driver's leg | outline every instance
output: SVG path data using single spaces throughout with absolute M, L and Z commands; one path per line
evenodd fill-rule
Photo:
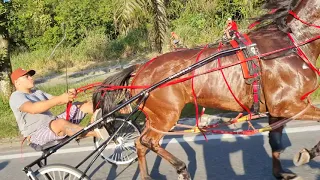
M 49 126 L 52 131 L 58 136 L 71 136 L 75 134 L 82 129 L 84 128 L 76 124 L 71 123 L 68 121 L 64 119 L 57 119 L 52 121 L 51 122 Z M 99 136 L 93 131 L 91 131 L 87 133 L 86 136 L 92 136 L 100 138 L 99 137 L 101 136 Z
M 51 122 L 41 124 L 37 131 L 33 132 L 30 136 L 30 140 L 31 142 L 39 145 L 43 145 L 49 142 L 56 140 L 62 139 L 69 135 L 69 136 L 74 134 L 83 128 L 79 126 L 71 123 L 63 119 L 56 119 L 56 120 L 49 121 Z M 86 135 L 89 136 L 99 136 L 94 132 L 90 132 Z
M 89 114 L 93 114 L 94 111 L 93 104 L 92 102 L 83 102 L 78 104 L 77 103 L 77 107 L 83 112 Z
M 71 107 L 69 111 L 69 115 L 68 119 L 71 123 L 75 124 L 79 124 L 85 117 L 88 114 L 93 114 L 93 104 L 90 102 L 74 102 Z M 60 119 L 67 119 L 67 115 L 66 111 L 57 116 L 59 120 Z

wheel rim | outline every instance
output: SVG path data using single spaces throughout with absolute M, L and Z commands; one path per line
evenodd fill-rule
M 140 132 L 137 127 L 130 122 L 122 119 L 115 119 L 117 125 L 119 125 L 119 126 L 124 122 L 123 126 L 115 136 L 113 140 L 113 142 L 109 143 L 106 149 L 101 152 L 101 156 L 107 161 L 118 165 L 131 163 L 133 161 L 137 158 L 136 149 L 134 144 L 134 140 L 138 137 L 140 136 Z M 104 142 L 104 140 L 98 139 L 96 139 L 95 142 L 96 148 L 100 146 L 100 144 Z
M 39 170 L 38 174 L 35 176 L 40 180 L 74 180 L 79 179 L 82 175 L 83 174 L 79 171 L 78 173 L 78 170 L 62 166 L 47 166 L 49 167 L 44 167 L 44 168 Z M 83 179 L 87 179 L 86 177 Z

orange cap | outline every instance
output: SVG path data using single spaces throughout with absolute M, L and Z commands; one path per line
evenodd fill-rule
M 14 84 L 14 83 L 18 78 L 23 76 L 27 74 L 30 74 L 28 75 L 33 76 L 36 72 L 33 70 L 31 70 L 27 71 L 21 68 L 17 68 L 19 69 L 14 70 L 11 75 L 11 80 L 13 84 Z

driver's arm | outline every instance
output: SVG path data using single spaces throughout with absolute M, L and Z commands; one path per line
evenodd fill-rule
M 20 111 L 25 112 L 32 114 L 37 114 L 42 113 L 50 109 L 55 106 L 65 104 L 69 101 L 68 98 L 69 95 L 66 93 L 63 94 L 59 96 L 53 97 L 51 99 L 43 101 L 35 102 L 28 101 L 22 104 L 19 109 Z

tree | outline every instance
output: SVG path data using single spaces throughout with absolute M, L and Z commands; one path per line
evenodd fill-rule
M 7 99 L 11 93 L 12 91 L 12 86 L 10 82 L 11 66 L 9 52 L 9 38 L 7 26 L 7 14 L 9 6 L 8 2 L 6 3 L 2 1 L 1 3 L 0 10 L 0 96 L 5 98 Z
M 165 0 L 118 0 L 113 2 L 115 2 L 114 23 L 116 24 L 116 28 L 122 33 L 127 34 L 129 30 L 134 29 L 132 28 L 137 28 L 142 25 L 148 25 L 148 22 L 152 27 L 150 36 L 152 37 L 158 51 L 158 52 L 162 52 L 162 48 L 167 32 L 168 21 L 167 17 L 166 8 L 166 4 L 169 3 Z

